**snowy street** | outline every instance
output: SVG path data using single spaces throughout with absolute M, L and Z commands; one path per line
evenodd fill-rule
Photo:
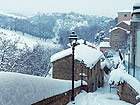
M 75 99 L 75 104 L 72 104 L 72 102 L 70 102 L 66 105 L 132 105 L 132 104 L 119 100 L 119 97 L 116 93 L 116 88 L 112 88 L 111 90 L 111 94 L 110 91 L 110 89 L 108 84 L 106 83 L 104 87 L 102 88 L 100 88 L 96 91 L 92 93 L 90 92 L 91 93 L 87 93 L 84 91 L 76 96 Z

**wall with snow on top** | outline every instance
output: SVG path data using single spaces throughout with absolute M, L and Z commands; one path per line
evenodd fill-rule
M 71 81 L 66 80 L 62 80 L 52 79 L 41 77 L 28 75 L 16 73 L 6 72 L 0 72 L 0 87 L 1 85 L 0 92 L 0 105 L 30 105 L 41 100 L 48 98 L 55 95 L 60 94 L 69 90 L 71 90 Z M 76 87 L 80 86 L 81 82 L 80 81 L 76 81 L 78 82 L 75 82 L 75 87 Z M 85 82 L 84 84 L 86 84 Z
M 114 80 L 114 84 L 118 85 L 120 83 L 124 83 L 124 80 L 126 82 L 140 94 L 140 83 L 137 79 L 130 75 L 125 71 L 125 67 L 121 64 L 120 64 L 118 69 L 113 69 L 115 70 L 111 71 L 110 76 L 109 83 L 112 84 Z

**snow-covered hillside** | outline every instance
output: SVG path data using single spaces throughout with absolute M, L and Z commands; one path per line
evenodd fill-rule
M 14 18 L 22 19 L 26 19 L 26 17 L 22 15 L 17 15 L 14 13 L 12 13 L 4 11 L 0 11 L 0 15 L 2 15 Z
M 1 85 L 0 92 L 0 105 L 30 105 L 34 103 L 44 99 L 55 95 L 60 94 L 71 89 L 71 81 L 66 80 L 62 80 L 52 79 L 41 77 L 28 75 L 16 73 L 4 72 L 0 72 L 0 87 Z M 76 87 L 80 86 L 81 82 L 80 81 L 76 81 L 78 82 L 75 82 L 75 87 Z
M 54 43 L 53 40 L 49 39 L 45 41 L 46 40 L 40 40 L 39 38 L 35 37 L 32 36 L 27 34 L 23 35 L 22 34 L 21 32 L 16 32 L 8 30 L 7 30 L 0 28 L 0 36 L 3 37 L 4 37 L 14 40 L 18 38 L 20 38 L 20 42 L 18 46 L 19 48 L 23 48 L 23 47 L 25 43 L 28 47 L 33 48 L 33 46 L 39 44 L 45 46 L 43 47 L 47 47 L 59 49 L 61 46 L 61 45 Z

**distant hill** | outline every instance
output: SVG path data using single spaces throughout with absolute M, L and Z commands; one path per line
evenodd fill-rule
M 74 30 L 77 34 L 79 38 L 82 38 L 91 42 L 95 42 L 94 41 L 95 34 L 101 31 L 105 31 L 107 37 L 108 35 L 108 30 L 109 30 L 111 26 L 115 26 L 116 24 L 116 23 L 115 19 L 107 17 L 102 16 L 102 17 L 87 15 L 85 15 L 77 13 L 72 12 L 68 13 L 49 13 L 47 14 L 43 13 L 39 13 L 36 15 L 32 17 L 29 17 L 19 16 L 19 14 L 8 14 L 1 12 L 0 15 L 0 27 L 6 29 L 12 30 L 16 32 L 16 31 L 20 31 L 24 36 L 25 33 L 39 38 L 44 40 L 51 39 L 55 42 L 53 43 L 58 43 L 64 46 L 65 49 L 67 42 L 68 44 L 68 37 L 71 33 L 72 30 Z

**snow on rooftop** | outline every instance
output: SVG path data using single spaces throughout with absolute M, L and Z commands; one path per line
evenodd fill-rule
M 135 14 L 136 13 L 140 13 L 140 9 L 136 9 L 131 13 Z
M 80 60 L 78 61 L 82 61 L 83 60 L 87 67 L 91 67 L 95 65 L 99 60 L 100 59 L 103 57 L 103 53 L 93 48 L 83 44 L 76 46 L 75 49 L 75 59 Z M 51 62 L 53 62 L 60 59 L 70 55 L 71 53 L 72 55 L 72 48 L 70 48 L 65 50 L 64 50 L 55 54 L 51 57 Z
M 107 47 L 107 48 L 112 46 L 110 46 L 110 42 L 100 42 L 100 48 L 102 47 L 104 47 L 102 48 Z
M 120 64 L 118 69 L 113 69 L 115 70 L 111 71 L 110 76 L 109 83 L 112 84 L 114 80 L 114 84 L 118 85 L 118 83 L 123 83 L 125 81 L 128 83 L 140 94 L 140 90 L 139 86 L 140 88 L 140 83 L 137 79 L 130 75 L 125 71 L 125 67 L 123 65 L 121 61 L 121 64 Z
M 22 74 L 17 73 L 5 72 L 0 72 L 0 87 L 1 85 L 0 92 L 0 105 L 30 105 L 46 98 L 48 98 L 52 96 L 60 94 L 67 91 L 71 89 L 71 81 L 67 80 L 49 79 L 49 78 L 34 76 Z M 81 85 L 81 81 L 75 81 L 75 87 L 77 87 Z M 84 85 L 86 85 L 85 81 L 84 83 L 83 81 Z
M 123 22 L 130 26 L 130 23 L 132 22 L 128 21 L 122 21 L 117 24 L 117 25 Z
M 127 30 L 123 28 L 119 27 L 114 27 L 114 28 L 109 30 L 109 32 L 111 32 L 117 29 L 119 29 L 123 30 L 127 32 Z
M 123 13 L 131 13 L 133 11 L 131 10 L 122 10 L 117 12 L 118 14 Z

